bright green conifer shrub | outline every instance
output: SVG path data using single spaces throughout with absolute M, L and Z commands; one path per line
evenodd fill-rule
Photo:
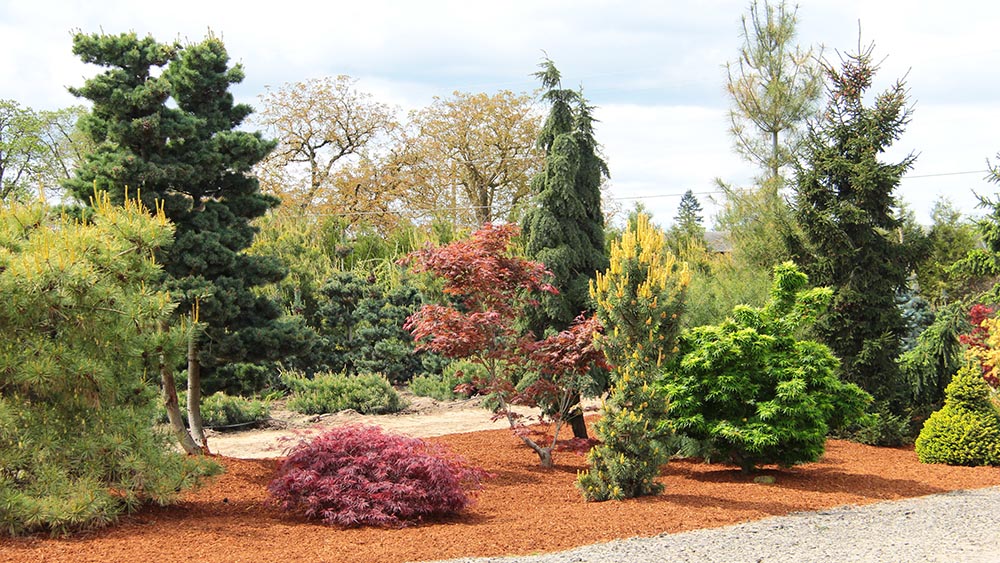
M 669 418 L 676 431 L 704 444 L 709 455 L 734 463 L 747 473 L 757 465 L 772 463 L 787 466 L 816 460 L 823 454 L 827 431 L 860 417 L 871 397 L 854 384 L 842 382 L 837 376 L 838 362 L 828 347 L 813 341 L 796 339 L 797 331 L 813 322 L 824 311 L 833 294 L 828 288 L 805 289 L 807 278 L 791 262 L 776 266 L 770 301 L 762 308 L 736 307 L 731 317 L 721 324 L 694 328 L 680 336 L 678 360 L 667 370 L 664 384 L 671 403 Z
M 131 199 L 123 207 L 113 206 L 103 194 L 95 199 L 93 216 L 88 224 L 50 215 L 43 204 L 0 206 L 0 363 L 0 533 L 13 535 L 47 532 L 57 535 L 101 526 L 149 501 L 165 505 L 215 465 L 173 453 L 170 438 L 152 428 L 158 364 L 182 357 L 184 332 L 165 328 L 174 305 L 165 292 L 153 290 L 162 271 L 153 259 L 154 252 L 171 241 L 172 228 L 161 212 L 151 216 Z
M 916 452 L 921 462 L 971 466 L 988 465 L 1000 465 L 1000 415 L 989 399 L 989 386 L 983 378 L 978 367 L 970 365 L 959 370 L 945 390 L 945 405 L 927 419 L 916 441 Z

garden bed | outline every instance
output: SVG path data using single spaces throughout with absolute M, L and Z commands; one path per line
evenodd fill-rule
M 472 508 L 461 515 L 402 529 L 336 529 L 289 516 L 266 504 L 266 487 L 277 465 L 277 460 L 218 458 L 228 471 L 170 508 L 151 507 L 123 519 L 117 526 L 68 539 L 30 538 L 0 540 L 0 561 L 93 562 L 154 561 L 158 563 L 199 561 L 228 562 L 290 561 L 327 562 L 401 562 L 461 557 L 525 554 L 553 551 L 614 539 L 720 526 L 795 512 L 1000 485 L 1000 469 L 920 465 L 911 449 L 874 448 L 837 440 L 829 441 L 826 455 L 818 462 L 790 469 L 766 468 L 758 474 L 775 477 L 774 484 L 758 484 L 734 468 L 689 460 L 673 461 L 663 469 L 661 480 L 666 487 L 663 495 L 621 502 L 585 503 L 573 484 L 578 471 L 586 467 L 583 455 L 558 451 L 554 470 L 540 469 L 536 456 L 506 429 L 431 437 L 494 474 Z

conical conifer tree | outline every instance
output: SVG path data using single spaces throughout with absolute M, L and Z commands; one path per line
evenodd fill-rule
M 878 159 L 901 136 L 910 116 L 904 83 L 899 82 L 875 98 L 872 106 L 864 105 L 877 67 L 872 64 L 872 47 L 845 58 L 841 69 L 827 67 L 831 95 L 822 121 L 811 131 L 795 188 L 795 212 L 805 237 L 805 251 L 800 259 L 814 284 L 831 286 L 835 294 L 828 314 L 814 328 L 842 361 L 842 379 L 856 383 L 898 414 L 902 409 L 903 386 L 896 361 L 905 325 L 894 297 L 905 286 L 916 257 L 908 241 L 899 239 L 900 220 L 896 212 L 898 203 L 894 193 L 903 174 L 912 166 L 914 155 L 889 164 Z
M 589 284 L 598 272 L 607 268 L 608 262 L 604 242 L 604 220 L 601 204 L 601 186 L 608 173 L 607 165 L 599 154 L 599 147 L 594 137 L 592 109 L 580 91 L 562 88 L 559 72 L 551 60 L 545 59 L 536 75 L 546 90 L 543 98 L 551 104 L 550 111 L 537 143 L 538 148 L 545 151 L 545 162 L 542 170 L 533 180 L 534 201 L 523 218 L 522 231 L 528 257 L 544 264 L 553 273 L 558 295 L 545 294 L 541 300 L 540 306 L 529 311 L 530 328 L 539 337 L 550 331 L 556 332 L 566 330 L 579 315 L 594 311 L 589 295 Z M 581 416 L 571 419 L 576 437 L 587 437 Z

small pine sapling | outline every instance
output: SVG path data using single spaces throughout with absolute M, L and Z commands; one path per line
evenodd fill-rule
M 591 284 L 591 294 L 597 305 L 597 315 L 606 330 L 596 341 L 612 365 L 612 389 L 604 407 L 604 415 L 594 429 L 603 443 L 593 448 L 589 454 L 590 470 L 579 476 L 577 484 L 586 499 L 593 501 L 615 500 L 657 494 L 663 487 L 654 480 L 668 457 L 663 441 L 670 433 L 665 421 L 667 404 L 664 392 L 656 384 L 661 363 L 673 353 L 685 289 L 689 280 L 687 265 L 681 262 L 668 250 L 664 233 L 651 224 L 647 215 L 639 213 L 635 225 L 611 246 L 610 268 Z
M 485 471 L 471 466 L 442 448 L 416 438 L 385 434 L 378 427 L 350 426 L 331 430 L 307 442 L 303 442 L 292 448 L 268 488 L 274 502 L 283 509 L 321 520 L 326 524 L 347 527 L 371 526 L 403 527 L 430 517 L 449 515 L 465 509 L 472 501 L 470 494 L 482 488 L 481 482 L 489 476 Z

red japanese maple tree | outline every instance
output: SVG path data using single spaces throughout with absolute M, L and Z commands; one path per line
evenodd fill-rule
M 409 317 L 404 327 L 411 332 L 419 347 L 454 359 L 463 358 L 482 364 L 487 374 L 484 379 L 475 382 L 481 391 L 495 396 L 499 402 L 498 417 L 505 417 L 520 439 L 537 453 L 543 466 L 552 467 L 552 454 L 565 416 L 591 365 L 603 363 L 603 354 L 593 347 L 593 336 L 599 325 L 595 319 L 579 321 L 568 330 L 540 341 L 521 328 L 524 307 L 537 303 L 536 297 L 540 292 L 557 293 L 548 280 L 552 277 L 542 264 L 513 255 L 510 251 L 511 239 L 519 233 L 516 225 L 486 225 L 469 238 L 441 247 L 427 247 L 410 254 L 405 260 L 415 272 L 429 272 L 444 281 L 443 291 L 450 299 L 449 304 L 426 304 Z M 545 447 L 534 440 L 510 405 L 549 406 L 554 424 L 551 443 Z M 519 391 L 512 375 L 523 372 L 524 367 L 540 375 Z

